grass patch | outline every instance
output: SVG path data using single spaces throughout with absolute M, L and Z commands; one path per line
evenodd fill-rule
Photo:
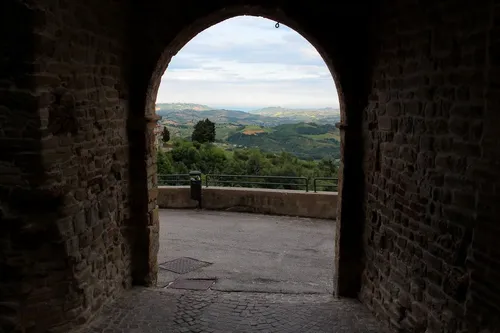
M 260 133 L 268 133 L 272 131 L 271 128 L 268 128 L 256 125 L 246 125 L 241 131 L 242 134 L 249 135 L 256 135 Z
M 321 134 L 303 135 L 302 136 L 315 140 L 336 139 L 335 140 L 339 141 L 340 140 L 339 133 L 333 132 L 329 132 L 327 133 Z

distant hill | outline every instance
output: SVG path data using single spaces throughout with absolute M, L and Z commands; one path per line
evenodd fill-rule
M 160 103 L 156 104 L 156 112 L 159 116 L 162 113 L 166 113 L 170 111 L 188 110 L 201 111 L 209 110 L 214 109 L 206 105 L 189 103 Z
M 326 157 L 339 158 L 340 152 L 340 142 L 338 129 L 334 125 L 330 124 L 319 125 L 315 123 L 299 123 L 297 124 L 285 124 L 270 128 L 268 127 L 264 128 L 256 126 L 247 126 L 241 127 L 234 133 L 229 135 L 226 139 L 228 143 L 239 146 L 260 148 L 265 151 L 272 152 L 276 152 L 287 151 L 301 158 L 321 159 Z
M 184 110 L 177 111 L 170 111 L 167 113 L 157 113 L 166 119 L 164 119 L 165 121 L 172 124 L 180 124 L 193 125 L 200 120 L 207 118 L 216 123 L 232 123 L 246 125 L 252 125 L 275 126 L 284 123 L 292 123 L 297 121 L 290 119 L 282 119 L 271 117 L 256 115 L 241 111 L 225 110 L 208 110 L 204 111 Z
M 216 141 L 220 143 L 227 143 L 235 147 L 259 148 L 264 151 L 276 153 L 283 151 L 289 152 L 301 158 L 308 159 L 319 159 L 327 157 L 335 158 L 339 158 L 340 152 L 340 141 L 338 128 L 331 124 L 302 123 L 288 124 L 284 124 L 272 127 L 254 125 L 224 124 L 216 124 Z M 167 125 L 172 135 L 171 136 L 189 139 L 193 130 L 192 126 L 182 125 Z
M 325 112 L 332 113 L 340 113 L 339 109 L 329 107 L 325 108 L 294 108 L 274 107 L 268 107 L 260 109 L 248 111 L 251 113 L 258 114 L 263 114 L 276 116 L 284 114 L 297 113 L 307 113 L 312 112 L 327 113 Z
M 334 124 L 340 120 L 339 111 L 332 108 L 316 109 L 289 109 L 277 107 L 271 107 L 249 112 L 234 110 L 212 109 L 207 105 L 183 103 L 163 103 L 157 105 L 157 114 L 163 117 L 160 122 L 168 127 L 172 137 L 190 138 L 194 125 L 200 120 L 207 118 L 216 124 L 216 141 L 230 146 L 249 147 L 256 147 L 269 152 L 278 152 L 285 151 L 302 158 L 320 159 L 326 157 L 338 158 L 340 150 L 339 145 L 339 133 Z
M 213 109 L 206 105 L 183 103 L 162 103 L 157 105 L 156 113 L 171 124 L 182 124 L 193 125 L 198 121 L 207 118 L 216 123 L 234 123 L 246 125 L 276 126 L 280 124 L 288 124 L 300 122 L 308 122 L 312 121 L 333 124 L 339 121 L 340 117 L 338 110 L 332 108 L 320 109 L 295 109 L 277 108 L 271 107 L 249 112 L 245 112 L 237 110 Z
M 255 114 L 271 117 L 286 118 L 302 118 L 307 121 L 307 120 L 325 118 L 337 118 L 340 114 L 340 110 L 332 108 L 318 108 L 296 109 L 284 108 L 279 106 L 277 107 L 269 107 L 261 109 L 250 111 L 248 112 Z

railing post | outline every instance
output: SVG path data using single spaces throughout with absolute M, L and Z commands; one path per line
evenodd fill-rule
M 316 188 L 316 183 L 317 179 L 315 178 L 314 177 L 313 183 L 313 187 L 314 193 L 317 193 Z
M 309 185 L 309 180 L 310 179 L 306 178 L 305 179 L 306 183 L 305 181 L 306 185 L 306 192 L 308 192 L 309 188 L 308 189 Z

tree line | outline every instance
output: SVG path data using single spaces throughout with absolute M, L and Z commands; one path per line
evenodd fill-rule
M 249 179 L 257 184 L 266 182 L 275 183 L 274 185 L 254 184 L 244 184 L 244 179 L 235 177 L 232 186 L 278 188 L 287 189 L 303 189 L 300 185 L 305 183 L 301 180 L 285 180 L 272 177 L 307 177 L 312 187 L 312 178 L 337 177 L 337 166 L 333 160 L 308 161 L 300 159 L 291 154 L 284 152 L 278 154 L 266 153 L 258 149 L 237 149 L 229 152 L 210 143 L 202 144 L 179 139 L 175 141 L 171 150 L 166 152 L 158 151 L 157 162 L 158 172 L 161 180 L 163 175 L 176 174 L 186 174 L 194 170 L 200 171 L 204 174 L 245 175 L 269 176 L 265 179 Z M 326 186 L 320 186 L 319 190 L 328 190 Z M 181 185 L 171 183 L 166 185 Z M 163 178 L 164 182 L 169 178 Z
M 299 179 L 284 179 L 272 177 L 305 177 L 309 179 L 310 186 L 312 189 L 312 179 L 323 177 L 337 177 L 337 166 L 334 160 L 326 159 L 317 161 L 301 159 L 289 153 L 283 152 L 278 154 L 264 152 L 259 149 L 238 149 L 227 151 L 213 144 L 215 140 L 215 124 L 207 119 L 197 123 L 194 128 L 191 141 L 174 138 L 172 148 L 165 152 L 159 149 L 157 159 L 157 163 L 160 185 L 177 185 L 174 178 L 167 176 L 174 174 L 186 174 L 194 170 L 200 171 L 204 174 L 221 175 L 242 175 L 265 176 L 267 178 L 242 179 L 238 177 L 224 179 L 231 180 L 231 184 L 215 184 L 247 187 L 263 187 L 279 189 L 303 189 L 304 181 Z M 317 190 L 330 190 L 333 188 L 326 186 L 319 186 Z M 171 140 L 170 134 L 166 135 L 164 130 L 163 139 Z M 243 183 L 249 181 L 256 184 Z
M 191 138 L 192 141 L 200 143 L 215 142 L 216 133 L 215 124 L 208 119 L 198 121 L 194 127 Z M 162 142 L 167 143 L 171 138 L 170 132 L 166 126 L 164 126 L 162 134 Z

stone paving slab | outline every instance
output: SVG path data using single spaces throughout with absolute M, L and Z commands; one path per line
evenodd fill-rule
M 198 290 L 206 290 L 210 288 L 216 281 L 215 279 L 178 279 L 168 286 L 168 288 L 173 289 Z
M 242 293 L 207 291 L 176 291 L 161 289 L 138 288 L 127 292 L 115 302 L 105 307 L 101 315 L 85 329 L 83 333 L 172 332 L 275 332 L 298 333 L 343 332 L 366 333 L 385 332 L 380 325 L 363 305 L 354 300 L 338 300 L 329 295 Z
M 198 260 L 193 258 L 186 257 L 182 257 L 174 260 L 159 264 L 159 268 L 173 272 L 179 274 L 183 274 L 208 266 L 213 264 L 208 262 Z

